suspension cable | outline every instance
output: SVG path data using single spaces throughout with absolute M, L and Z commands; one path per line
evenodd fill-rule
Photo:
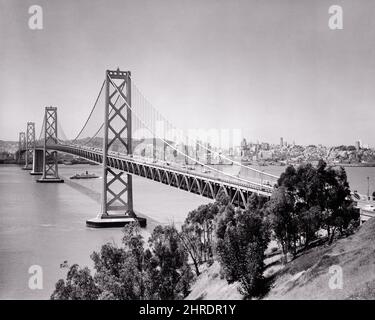
M 99 100 L 101 94 L 105 84 L 105 79 L 102 84 L 101 88 L 97 97 L 94 104 L 93 108 L 92 108 L 90 113 L 84 125 L 80 131 L 79 132 L 75 139 L 73 139 L 73 142 L 76 141 L 85 128 L 89 121 Z
M 201 162 L 197 159 L 195 159 L 177 149 L 162 138 L 158 138 L 161 140 L 170 147 L 175 150 L 179 153 L 193 161 L 203 166 L 219 173 L 244 182 L 250 184 L 257 185 L 263 187 L 263 184 L 256 183 L 236 176 L 230 174 L 219 170 L 213 167 L 211 167 Z M 134 110 L 128 103 L 126 100 L 126 98 L 122 92 L 112 80 L 109 76 L 108 78 L 111 83 L 122 98 L 127 106 L 135 115 L 144 126 L 146 128 L 152 133 L 150 134 L 154 134 L 154 132 L 145 124 L 143 120 L 139 118 L 137 114 Z
M 93 136 L 86 142 L 81 146 L 84 146 L 90 143 L 99 133 L 103 127 L 104 125 L 104 121 L 99 128 Z M 101 90 L 102 92 L 106 80 L 104 80 L 102 85 Z M 119 95 L 116 99 L 115 104 L 117 103 L 120 96 Z M 113 110 L 112 108 L 111 111 L 109 113 L 108 117 L 112 114 Z M 121 85 L 121 89 L 125 86 L 125 82 Z M 75 139 L 71 142 L 73 143 L 77 140 Z M 96 104 L 100 95 L 99 93 L 99 95 L 96 102 Z M 87 121 L 85 125 L 86 125 L 88 121 Z M 82 128 L 81 133 L 83 130 Z M 90 115 L 91 117 L 91 114 Z
M 197 146 L 198 145 L 207 151 L 211 152 L 217 156 L 229 161 L 241 167 L 254 172 L 270 177 L 278 179 L 279 177 L 275 175 L 268 173 L 262 171 L 245 165 L 238 161 L 234 160 L 222 155 L 216 151 L 207 147 L 196 141 Z M 142 95 L 145 101 L 149 104 L 150 108 L 155 109 L 152 104 L 149 101 L 144 95 L 143 93 L 133 81 L 132 82 L 132 83 L 141 96 Z M 172 129 L 173 130 L 177 130 L 177 128 L 171 123 L 165 117 L 160 114 L 160 117 L 164 118 L 163 121 L 165 121 Z

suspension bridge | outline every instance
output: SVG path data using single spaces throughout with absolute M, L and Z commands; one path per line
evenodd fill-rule
M 220 193 L 224 193 L 234 206 L 245 208 L 251 194 L 255 193 L 269 197 L 272 193 L 275 183 L 279 177 L 242 164 L 242 163 L 224 155 L 196 136 L 184 135 L 183 131 L 179 130 L 152 105 L 132 80 L 130 71 L 117 70 L 106 70 L 104 80 L 86 121 L 74 139 L 68 139 L 57 117 L 57 107 L 46 107 L 39 137 L 35 137 L 35 122 L 27 122 L 26 132 L 19 132 L 19 147 L 16 155 L 20 163 L 24 161 L 24 170 L 31 170 L 30 174 L 41 176 L 37 183 L 64 183 L 58 172 L 58 153 L 74 155 L 102 165 L 102 189 L 101 210 L 95 218 L 85 221 L 89 227 L 109 227 L 122 226 L 131 221 L 138 220 L 142 226 L 146 226 L 146 220 L 137 216 L 134 211 L 132 177 L 137 176 L 215 200 Z M 214 163 L 213 159 L 230 164 L 249 174 L 245 176 L 226 172 Z

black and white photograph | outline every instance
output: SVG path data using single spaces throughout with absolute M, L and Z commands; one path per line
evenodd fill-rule
M 132 319 L 174 318 L 182 320 L 186 316 L 236 316 L 241 308 L 272 300 L 375 300 L 375 0 L 0 0 L 0 300 L 116 300 L 138 302 Z

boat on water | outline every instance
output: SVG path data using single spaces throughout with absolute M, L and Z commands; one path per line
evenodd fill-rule
M 100 177 L 93 173 L 88 173 L 88 171 L 84 172 L 86 173 L 78 174 L 76 174 L 70 177 L 70 179 L 89 179 L 98 178 Z

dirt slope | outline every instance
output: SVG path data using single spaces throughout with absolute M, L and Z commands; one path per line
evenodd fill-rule
M 201 275 L 197 278 L 196 282 L 192 285 L 192 289 L 190 294 L 185 298 L 188 300 L 238 300 L 242 299 L 242 295 L 238 292 L 237 288 L 237 284 L 235 283 L 229 285 L 225 279 L 220 274 L 220 265 L 216 260 L 210 267 L 204 266 L 201 267 Z
M 271 283 L 270 290 L 264 299 L 375 299 L 375 219 L 370 219 L 353 235 L 347 238 L 339 240 L 330 246 L 317 247 L 308 251 L 283 267 L 277 260 L 271 258 L 265 263 L 270 266 L 265 270 L 265 276 L 269 277 L 270 273 L 275 275 Z M 226 281 L 220 274 L 220 265 L 216 261 L 212 266 L 202 268 L 202 273 L 193 285 L 192 290 L 187 299 L 244 299 L 237 289 L 238 283 L 228 285 Z M 329 272 L 331 266 L 338 266 L 342 268 L 342 289 L 331 289 L 329 285 L 330 280 L 334 275 Z
M 330 246 L 314 248 L 304 254 L 288 264 L 278 273 L 269 293 L 265 298 L 268 299 L 375 299 L 375 219 L 370 219 L 353 235 L 347 238 L 339 240 Z M 342 289 L 331 289 L 329 285 L 330 280 L 334 276 L 329 269 L 332 266 L 338 266 L 342 268 Z

